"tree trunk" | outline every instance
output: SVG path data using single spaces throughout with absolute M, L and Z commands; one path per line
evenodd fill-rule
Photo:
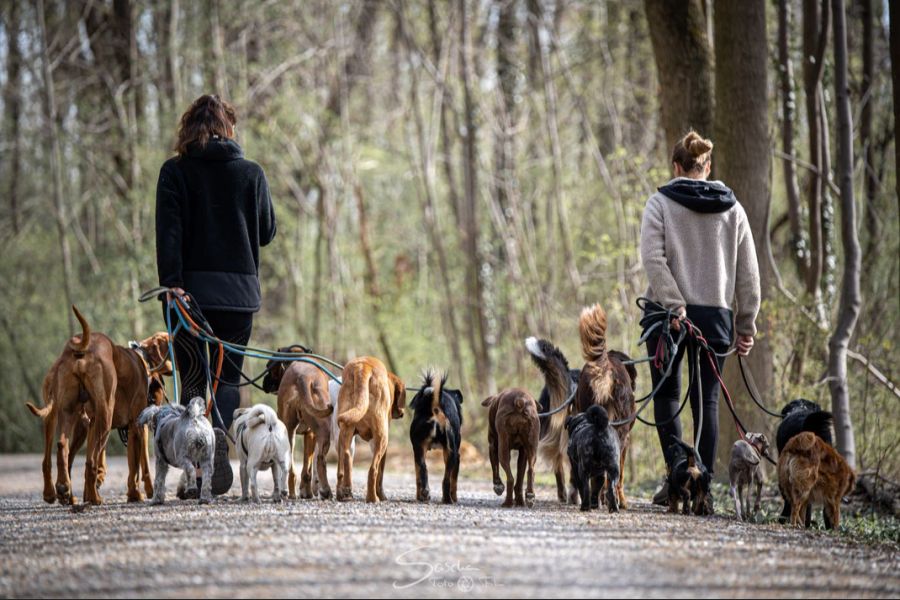
M 843 0 L 831 0 L 834 25 L 834 75 L 838 130 L 838 168 L 841 203 L 841 236 L 844 253 L 844 263 L 837 325 L 829 341 L 829 353 L 828 369 L 836 438 L 836 448 L 853 468 L 856 463 L 855 441 L 851 418 L 847 371 L 847 349 L 856 325 L 861 305 L 860 290 L 860 251 L 857 230 L 853 183 L 853 129 L 849 94 L 845 7 Z
M 6 30 L 7 46 L 7 79 L 4 91 L 4 102 L 6 119 L 5 128 L 5 137 L 10 145 L 9 151 L 4 154 L 9 158 L 5 161 L 9 166 L 7 191 L 13 232 L 16 236 L 20 230 L 19 188 L 21 169 L 21 118 L 22 94 L 21 90 L 22 80 L 22 54 L 19 46 L 20 16 L 20 5 L 17 1 L 10 3 Z
M 175 108 L 176 115 L 184 109 L 182 105 L 183 101 L 179 60 L 179 42 L 180 0 L 170 0 L 169 18 L 167 36 L 167 45 L 166 49 L 167 57 L 167 70 L 171 77 L 172 91 L 172 102 Z
M 70 306 L 74 305 L 72 289 L 72 258 L 66 229 L 68 224 L 63 186 L 63 176 L 62 155 L 57 120 L 58 114 L 48 46 L 48 37 L 45 14 L 44 0 L 37 0 L 37 15 L 40 34 L 40 47 L 42 76 L 44 80 L 44 97 L 45 119 L 50 145 L 50 162 L 56 225 L 61 254 L 63 274 L 63 287 L 67 305 L 65 309 L 68 320 L 70 335 L 75 333 L 75 324 Z
M 497 137 L 495 144 L 495 176 L 494 192 L 503 214 L 507 220 L 512 216 L 509 212 L 509 194 L 516 193 L 514 131 L 517 113 L 515 103 L 518 69 L 516 57 L 516 0 L 494 0 L 499 12 L 497 27 L 496 72 L 500 86 Z
M 715 131 L 715 157 L 718 176 L 730 186 L 746 211 L 756 246 L 764 305 L 769 296 L 771 276 L 767 255 L 771 167 L 768 121 L 766 4 L 764 0 L 741 1 L 717 0 L 714 8 L 715 30 L 715 75 L 716 105 L 728 109 L 717 112 Z M 773 398 L 773 359 L 769 336 L 767 315 L 763 312 L 757 320 L 759 334 L 755 348 L 746 361 L 763 399 Z M 764 421 L 749 399 L 737 369 L 737 360 L 731 359 L 728 366 L 726 380 L 744 424 L 756 432 Z M 732 429 L 730 412 L 720 409 L 721 431 Z M 722 444 L 719 449 L 727 452 L 729 444 Z
M 782 119 L 782 139 L 784 158 L 783 167 L 787 199 L 790 228 L 790 254 L 801 277 L 805 277 L 806 261 L 802 228 L 800 198 L 795 165 L 794 128 L 796 100 L 794 89 L 794 73 L 790 52 L 792 0 L 778 0 L 778 33 L 779 75 L 781 95 Z
M 211 46 L 213 62 L 213 88 L 212 93 L 218 94 L 225 98 L 229 98 L 229 91 L 226 73 L 226 65 L 224 53 L 224 36 L 220 21 L 220 11 L 221 9 L 219 0 L 210 0 L 209 5 L 209 10 Z
M 481 276 L 481 254 L 479 248 L 478 213 L 478 182 L 477 127 L 475 120 L 475 107 L 471 89 L 471 44 L 466 0 L 458 0 L 458 10 L 460 22 L 459 35 L 460 74 L 464 104 L 464 128 L 462 150 L 464 193 L 460 214 L 463 251 L 466 259 L 466 285 L 468 301 L 470 345 L 475 359 L 476 384 L 480 392 L 493 393 L 495 388 L 488 336 L 488 323 L 484 302 L 484 288 Z
M 644 5 L 657 68 L 661 115 L 666 137 L 666 152 L 670 152 L 679 138 L 692 128 L 704 135 L 713 130 L 713 117 L 714 111 L 712 54 L 707 33 L 707 24 L 702 0 L 645 0 Z
M 872 135 L 873 111 L 874 49 L 874 18 L 872 0 L 860 0 L 863 37 L 862 44 L 862 85 L 860 91 L 862 107 L 860 126 L 860 143 L 863 154 L 865 205 L 865 220 L 868 233 L 867 243 L 866 264 L 871 264 L 878 255 L 877 248 L 881 233 L 881 224 L 875 209 L 879 180 L 875 164 L 875 141 Z
M 890 34 L 890 58 L 892 74 L 892 92 L 893 98 L 894 134 L 895 173 L 900 173 L 900 136 L 900 129 L 897 125 L 900 121 L 900 4 L 896 2 L 889 2 Z M 895 188 L 896 200 L 900 209 L 900 178 L 895 177 Z

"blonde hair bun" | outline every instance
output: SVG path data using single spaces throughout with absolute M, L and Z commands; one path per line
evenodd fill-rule
M 691 154 L 695 157 L 700 157 L 710 152 L 713 148 L 713 143 L 708 139 L 702 137 L 697 133 L 692 131 L 686 135 L 683 141 L 684 147 L 688 149 Z

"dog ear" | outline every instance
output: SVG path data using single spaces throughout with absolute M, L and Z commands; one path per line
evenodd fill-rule
M 147 354 L 150 363 L 149 368 L 159 367 L 160 374 L 171 376 L 173 371 L 171 362 L 169 359 L 169 335 L 165 332 L 157 332 L 140 343 L 141 346 Z
M 392 418 L 398 419 L 403 417 L 406 403 L 406 390 L 405 385 L 401 379 L 392 373 L 388 372 L 388 377 L 393 391 L 392 414 Z
M 491 406 L 494 401 L 496 397 L 497 396 L 490 396 L 482 401 L 481 404 L 483 407 L 487 407 Z
M 463 396 L 460 390 L 455 390 L 449 389 L 444 391 L 452 397 L 460 406 L 463 402 Z

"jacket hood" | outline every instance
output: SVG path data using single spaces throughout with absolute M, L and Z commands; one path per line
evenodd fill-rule
M 720 181 L 710 181 L 685 178 L 676 178 L 657 190 L 670 199 L 693 211 L 701 213 L 719 213 L 728 211 L 736 204 L 737 200 L 732 190 Z
M 243 151 L 239 144 L 232 139 L 226 139 L 215 137 L 210 139 L 205 147 L 202 147 L 198 144 L 192 144 L 188 147 L 187 156 L 194 158 L 198 158 L 208 160 L 228 161 L 243 158 Z

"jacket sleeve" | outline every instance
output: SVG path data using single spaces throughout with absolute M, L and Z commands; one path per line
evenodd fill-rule
M 183 238 L 182 197 L 180 190 L 168 164 L 164 164 L 160 171 L 157 187 L 156 206 L 156 238 L 157 266 L 160 285 L 170 287 L 183 287 L 182 264 L 182 242 Z
M 257 208 L 259 212 L 258 217 L 260 246 L 265 246 L 272 242 L 276 233 L 276 222 L 274 209 L 267 180 L 264 172 L 261 172 L 258 187 Z
M 657 297 L 653 298 L 666 308 L 677 311 L 683 311 L 686 307 L 686 302 L 669 267 L 665 251 L 666 246 L 664 213 L 657 199 L 651 198 L 646 205 L 643 215 L 641 229 L 641 260 L 648 279 L 651 290 Z
M 757 331 L 755 322 L 760 308 L 761 298 L 761 287 L 758 261 L 754 241 L 747 217 L 744 214 L 739 226 L 737 265 L 735 277 L 735 291 L 737 303 L 737 312 L 735 320 L 736 331 L 740 335 L 755 335 Z

